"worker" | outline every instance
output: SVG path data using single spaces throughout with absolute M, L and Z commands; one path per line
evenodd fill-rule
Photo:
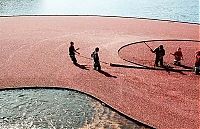
M 179 47 L 176 52 L 170 54 L 174 55 L 174 65 L 181 65 L 181 60 L 183 60 L 183 55 L 180 47 Z
M 75 53 L 80 54 L 80 53 L 76 51 L 80 48 L 75 49 L 74 46 L 74 42 L 70 42 L 69 53 L 71 59 L 74 65 L 75 64 L 76 65 L 77 64 L 77 60 L 75 56 Z
M 95 50 L 91 55 L 92 59 L 93 57 L 94 65 L 94 70 L 96 70 L 100 71 L 101 69 L 101 67 L 98 53 L 99 52 L 99 48 L 97 48 L 99 47 L 95 48 Z
M 200 51 L 197 51 L 195 57 L 196 61 L 195 59 L 195 65 L 194 70 L 195 74 L 199 74 L 200 70 Z
M 160 45 L 160 46 L 153 50 L 151 48 L 151 52 L 156 54 L 155 62 L 155 66 L 158 67 L 159 65 L 158 65 L 159 63 L 162 68 L 164 66 L 163 63 L 163 58 L 165 54 L 165 49 L 164 51 L 163 45 Z

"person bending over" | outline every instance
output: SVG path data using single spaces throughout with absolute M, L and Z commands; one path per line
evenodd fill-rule
M 182 48 L 178 48 L 176 52 L 170 54 L 174 55 L 174 65 L 181 65 L 181 60 L 183 60 L 183 55 L 181 49 Z

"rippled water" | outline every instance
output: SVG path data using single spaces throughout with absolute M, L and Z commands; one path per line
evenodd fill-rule
M 28 0 L 0 0 L 0 15 L 32 15 L 36 14 L 57 15 L 110 15 L 123 16 L 140 17 L 158 19 L 163 19 L 180 21 L 185 22 L 192 22 L 199 23 L 199 0 L 83 0 Z
M 144 129 L 145 127 L 137 124 L 132 121 L 128 120 L 124 117 L 113 111 L 104 105 L 90 97 L 84 94 L 74 91 L 66 90 L 44 89 L 31 89 L 23 90 L 17 89 L 19 90 L 10 90 L 0 91 L 0 129 L 90 129 L 103 128 L 118 129 L 122 128 L 140 129 L 140 128 Z

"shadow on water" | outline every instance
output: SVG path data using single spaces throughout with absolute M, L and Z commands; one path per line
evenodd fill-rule
M 77 63 L 77 64 L 74 65 L 78 67 L 81 69 L 85 70 L 89 70 L 90 69 L 86 66 L 88 65 L 82 65 Z
M 189 66 L 183 65 L 182 64 L 180 65 L 179 66 L 185 69 L 192 69 L 194 68 Z
M 129 65 L 117 64 L 112 64 L 109 66 L 115 67 L 128 68 L 139 69 L 154 70 L 158 70 L 165 71 L 169 73 L 171 72 L 175 72 L 179 73 L 183 75 L 188 75 L 183 72 L 190 72 L 193 70 L 189 69 L 176 69 L 173 67 L 169 65 L 165 65 L 162 67 L 156 67 L 142 66 L 144 67 L 140 66 L 133 66 Z
M 166 73 L 167 71 L 169 75 L 171 73 L 169 72 L 174 72 L 179 73 L 183 75 L 188 75 L 186 74 L 181 70 L 177 69 L 173 69 L 175 68 L 169 65 L 165 65 L 162 67 L 160 68 L 164 68 L 166 71 Z
M 106 77 L 110 77 L 117 78 L 117 77 L 112 75 L 105 71 L 101 70 L 98 71 L 98 72 L 106 76 Z

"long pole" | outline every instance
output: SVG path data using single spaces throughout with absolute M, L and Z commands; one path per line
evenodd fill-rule
M 144 43 L 152 52 L 153 50 L 145 41 Z

